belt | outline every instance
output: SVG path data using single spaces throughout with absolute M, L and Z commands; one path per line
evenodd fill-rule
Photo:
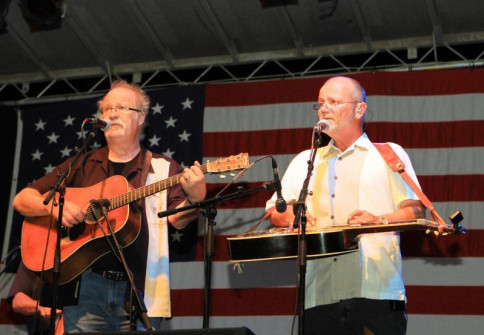
M 127 277 L 126 273 L 122 271 L 106 270 L 94 270 L 93 268 L 93 272 L 98 274 L 100 275 L 105 279 L 116 281 L 127 281 Z

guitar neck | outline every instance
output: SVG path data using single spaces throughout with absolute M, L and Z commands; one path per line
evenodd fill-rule
M 162 180 L 149 185 L 143 186 L 126 193 L 116 196 L 110 199 L 110 205 L 108 210 L 110 211 L 141 199 L 152 195 L 160 192 L 164 190 L 172 187 L 180 183 L 180 180 L 183 174 L 181 172 L 180 174 L 174 175 Z M 199 166 L 203 173 L 207 173 L 207 164 Z

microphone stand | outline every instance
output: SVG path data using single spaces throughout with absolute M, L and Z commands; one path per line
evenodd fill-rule
M 307 221 L 305 200 L 308 194 L 308 188 L 311 175 L 314 168 L 314 163 L 317 150 L 321 144 L 321 136 L 315 136 L 314 135 L 313 143 L 314 143 L 310 158 L 308 161 L 308 168 L 307 175 L 304 181 L 298 200 L 294 205 L 294 211 L 295 217 L 293 225 L 294 229 L 299 227 L 298 244 L 298 255 L 297 257 L 299 270 L 298 281 L 298 294 L 297 298 L 298 314 L 298 335 L 304 335 L 304 325 L 305 293 L 306 271 L 307 255 L 306 232 L 306 225 Z M 316 131 L 315 133 L 319 135 Z
M 128 278 L 129 283 L 131 288 L 130 301 L 131 330 L 136 330 L 136 322 L 132 320 L 136 320 L 135 316 L 132 315 L 133 311 L 132 299 L 134 294 L 135 301 L 138 308 L 138 313 L 147 330 L 149 331 L 153 330 L 150 322 L 147 315 L 147 310 L 143 300 L 138 289 L 136 288 L 133 277 L 125 258 L 124 254 L 110 223 L 107 212 L 105 204 L 101 205 L 102 214 L 106 222 L 106 225 L 114 243 L 114 247 L 111 243 L 109 243 L 114 253 L 119 256 L 119 259 Z M 90 205 L 98 222 L 99 227 L 102 227 L 96 214 L 95 206 Z
M 206 217 L 208 222 L 204 242 L 204 304 L 203 327 L 205 329 L 209 328 L 210 305 L 211 297 L 211 277 L 213 249 L 213 230 L 216 224 L 214 220 L 217 213 L 215 206 L 217 203 L 237 198 L 263 190 L 275 190 L 275 182 L 267 182 L 261 186 L 243 191 L 239 191 L 229 194 L 208 199 L 182 207 L 169 210 L 158 213 L 159 218 L 175 214 L 179 212 L 186 211 L 195 208 L 201 208 L 201 213 Z
M 56 313 L 58 301 L 58 290 L 60 275 L 60 252 L 61 252 L 60 248 L 62 232 L 62 219 L 64 203 L 65 187 L 61 186 L 69 173 L 72 167 L 79 157 L 81 152 L 87 148 L 88 144 L 95 136 L 93 132 L 90 132 L 87 139 L 86 139 L 80 149 L 78 149 L 67 169 L 59 175 L 57 182 L 53 185 L 51 190 L 43 201 L 44 206 L 48 204 L 57 192 L 59 193 L 59 201 L 58 218 L 56 228 L 57 232 L 56 243 L 56 247 L 54 255 L 53 276 L 53 290 L 49 334 L 55 334 Z

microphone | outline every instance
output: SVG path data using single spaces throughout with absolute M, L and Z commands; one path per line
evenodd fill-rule
M 94 199 L 90 200 L 90 204 L 98 208 L 102 208 L 103 207 L 108 208 L 110 205 L 110 200 L 108 199 L 101 198 L 99 199 Z
M 102 131 L 108 130 L 111 126 L 111 122 L 106 120 L 102 120 L 98 118 L 86 118 L 85 121 L 94 125 L 95 128 L 98 128 L 104 130 Z
M 276 161 L 272 156 L 272 163 L 273 173 L 276 191 L 277 193 L 277 199 L 275 203 L 275 207 L 277 212 L 282 213 L 286 211 L 287 207 L 287 206 L 286 202 L 282 196 L 282 192 L 281 191 L 282 189 L 277 165 Z
M 317 125 L 314 128 L 315 131 L 319 133 L 323 132 L 329 129 L 330 126 L 328 121 L 323 119 L 323 120 L 318 121 Z

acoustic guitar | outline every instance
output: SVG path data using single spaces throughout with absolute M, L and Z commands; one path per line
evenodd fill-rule
M 461 232 L 452 225 L 444 225 L 423 219 L 407 221 L 396 221 L 385 224 L 373 224 L 334 226 L 321 229 L 313 229 L 307 227 L 306 239 L 307 253 L 307 258 L 323 257 L 357 251 L 358 236 L 362 234 L 416 230 L 423 230 L 432 231 L 438 234 L 455 234 Z M 257 231 L 227 238 L 229 257 L 230 261 L 236 262 L 247 261 L 256 261 L 291 258 L 296 258 L 298 254 L 299 236 L 298 232 L 284 228 L 274 228 L 267 231 Z
M 181 173 L 155 183 L 131 190 L 126 179 L 122 176 L 116 175 L 94 185 L 82 188 L 67 188 L 65 194 L 65 200 L 73 202 L 86 208 L 86 216 L 84 220 L 72 228 L 65 228 L 61 240 L 61 250 L 60 255 L 61 267 L 59 283 L 64 284 L 75 278 L 93 263 L 98 258 L 111 251 L 103 230 L 110 236 L 106 221 L 100 214 L 102 204 L 91 200 L 96 199 L 107 199 L 109 204 L 107 209 L 110 213 L 109 218 L 113 231 L 121 246 L 126 247 L 134 241 L 140 232 L 140 224 L 127 224 L 130 203 L 170 188 L 180 183 Z M 51 216 L 41 216 L 39 217 L 26 217 L 23 223 L 21 239 L 21 252 L 23 261 L 28 269 L 38 273 L 43 269 L 46 282 L 52 282 L 56 239 L 57 235 L 56 223 Z M 221 173 L 230 171 L 241 170 L 249 165 L 248 153 L 241 154 L 208 162 L 200 167 L 204 173 Z

